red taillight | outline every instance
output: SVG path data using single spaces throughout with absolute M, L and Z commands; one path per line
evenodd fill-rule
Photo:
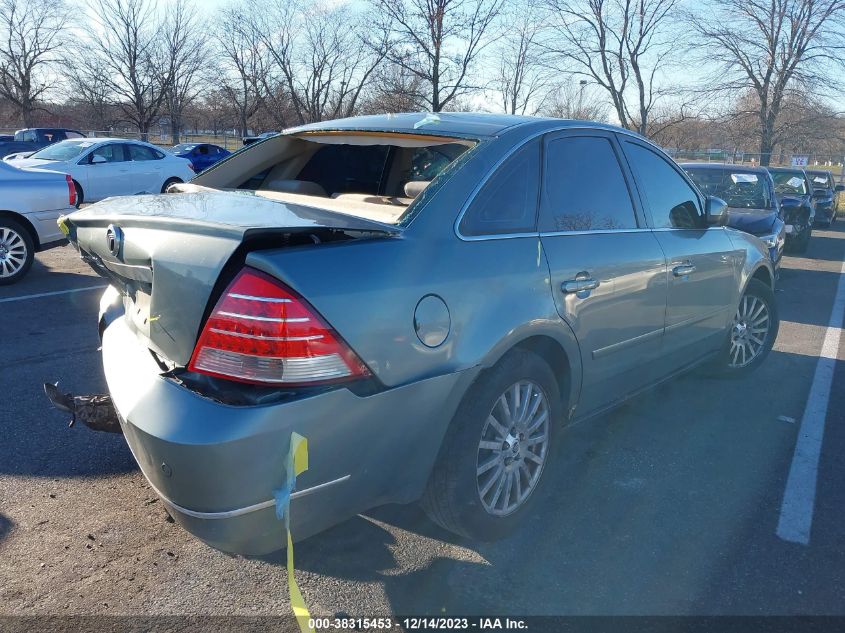
M 189 162 L 188 165 L 190 169 L 196 173 L 196 170 L 192 162 Z
M 77 202 L 77 196 L 76 189 L 71 176 L 66 174 L 66 182 L 68 186 L 69 206 L 76 206 Z
M 357 356 L 305 301 L 279 281 L 254 269 L 244 268 L 226 289 L 206 322 L 188 367 L 192 371 L 238 381 L 258 384 L 303 385 L 342 381 L 371 375 L 369 370 Z

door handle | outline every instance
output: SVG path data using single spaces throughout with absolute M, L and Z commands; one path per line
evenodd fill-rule
M 561 285 L 562 292 L 567 293 L 575 293 L 593 290 L 599 287 L 600 282 L 591 278 L 590 274 L 586 272 L 581 272 L 576 275 L 575 279 L 564 281 Z
M 681 277 L 686 276 L 696 271 L 696 267 L 689 261 L 683 264 L 677 265 L 672 269 L 673 276 L 677 277 Z

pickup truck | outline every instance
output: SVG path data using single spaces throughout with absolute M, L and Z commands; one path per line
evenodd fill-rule
M 84 133 L 74 130 L 59 128 L 30 128 L 16 131 L 14 135 L 14 140 L 4 142 L 0 142 L 0 158 L 4 158 L 10 154 L 21 153 L 30 153 L 62 140 L 85 137 Z

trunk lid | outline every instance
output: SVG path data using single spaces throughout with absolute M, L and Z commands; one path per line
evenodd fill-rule
M 354 239 L 389 237 L 401 232 L 397 227 L 319 208 L 270 200 L 245 192 L 202 192 L 126 197 L 109 199 L 69 215 L 63 220 L 70 240 L 89 264 L 121 292 L 128 324 L 156 353 L 177 366 L 185 366 L 189 361 L 210 301 L 215 300 L 225 285 L 241 267 L 248 252 L 267 248 L 302 247 L 313 248 L 323 244 Z

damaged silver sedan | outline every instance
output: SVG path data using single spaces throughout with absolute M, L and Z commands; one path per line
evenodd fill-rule
M 304 537 L 379 504 L 420 502 L 433 520 L 458 534 L 489 541 L 521 525 L 550 478 L 550 463 L 566 454 L 554 446 L 564 424 L 594 416 L 659 382 L 701 364 L 728 376 L 741 376 L 762 364 L 779 329 L 772 264 L 760 240 L 726 227 L 725 202 L 701 196 L 683 171 L 655 146 L 633 133 L 609 126 L 527 117 L 462 114 L 406 115 L 346 119 L 297 128 L 252 144 L 167 194 L 106 200 L 67 217 L 63 223 L 84 260 L 112 284 L 101 304 L 102 355 L 113 416 L 150 484 L 182 526 L 214 547 L 233 552 L 264 553 L 283 547 L 285 536 L 275 516 L 273 491 L 284 487 L 291 432 L 308 438 L 310 468 L 297 479 L 290 512 L 294 536 Z M 86 422 L 103 401 L 79 400 L 52 389 L 52 398 Z

